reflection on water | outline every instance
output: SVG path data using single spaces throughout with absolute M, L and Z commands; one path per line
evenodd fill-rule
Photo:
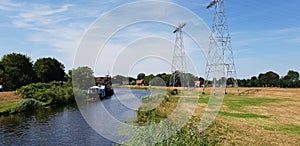
M 112 145 L 113 143 L 95 132 L 90 126 L 86 123 L 77 107 L 75 106 L 59 107 L 50 107 L 41 109 L 37 111 L 31 112 L 22 113 L 5 117 L 0 117 L 0 145 Z M 135 116 L 134 110 L 127 108 L 122 103 L 117 100 L 129 92 L 123 92 L 129 89 L 115 89 L 115 91 L 118 96 L 114 96 L 109 99 L 101 101 L 105 106 L 110 113 L 115 117 L 120 120 L 125 120 L 131 118 Z M 149 92 L 142 90 L 131 90 L 130 93 L 132 93 L 138 98 L 149 94 Z M 100 103 L 92 103 L 91 106 L 96 106 Z

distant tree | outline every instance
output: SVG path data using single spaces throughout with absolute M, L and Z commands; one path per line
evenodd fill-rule
M 137 80 L 145 79 L 144 78 L 146 75 L 143 73 L 139 73 L 137 76 Z
M 135 85 L 136 83 L 136 79 L 132 77 L 128 77 L 129 84 L 131 85 Z
M 181 80 L 182 77 L 181 76 L 182 73 L 180 71 L 176 71 L 174 72 L 173 72 L 170 78 L 170 86 L 181 87 L 182 86 L 181 83 L 182 83 Z
M 124 81 L 128 81 L 130 84 L 129 78 L 121 75 L 117 75 L 112 78 L 112 82 L 113 84 L 117 84 L 122 85 Z
M 2 64 L 1 63 L 0 61 L 0 85 L 2 85 L 4 81 L 4 68 Z
M 258 87 L 259 86 L 259 82 L 257 77 L 256 76 L 252 76 L 249 82 L 250 82 L 250 87 Z
M 67 82 L 67 86 L 72 86 L 72 71 L 74 70 L 70 70 L 69 69 L 68 74 L 65 75 L 65 79 Z
M 233 86 L 234 84 L 234 78 L 229 78 L 225 81 L 228 82 L 226 84 L 230 86 Z
M 53 81 L 61 81 L 65 80 L 65 69 L 64 65 L 57 60 L 58 59 L 52 58 L 40 58 L 34 63 L 33 68 L 36 73 L 37 77 L 37 79 L 39 82 L 43 82 L 47 83 Z
M 15 90 L 23 86 L 33 82 L 35 81 L 36 76 L 32 66 L 31 58 L 27 56 L 22 54 L 12 53 L 10 54 L 4 55 L 1 60 L 0 63 L 2 67 L 1 71 L 0 71 L 2 75 L 1 76 L 4 88 L 7 90 Z
M 72 83 L 73 87 L 78 88 L 84 90 L 85 90 L 94 85 L 95 85 L 95 78 L 93 74 L 93 70 L 89 67 L 85 66 L 83 67 L 79 67 L 75 69 L 73 69 L 71 73 L 72 75 Z
M 150 85 L 150 81 L 155 77 L 153 74 L 151 74 L 144 77 L 144 84 L 146 85 Z
M 184 73 L 183 75 L 185 79 L 186 80 L 184 84 L 186 84 L 183 86 L 190 87 L 194 87 L 195 85 L 195 81 L 198 81 L 198 77 L 197 77 L 191 73 Z
M 289 70 L 287 74 L 284 78 L 286 80 L 298 81 L 299 79 L 299 73 L 295 71 L 291 70 Z
M 299 73 L 295 71 L 291 70 L 289 70 L 286 76 L 283 77 L 282 82 L 282 86 L 285 87 L 291 87 L 296 88 L 294 87 L 299 87 Z
M 204 85 L 205 79 L 203 77 L 199 77 L 198 79 L 200 82 L 200 86 Z
M 258 78 L 260 82 L 263 86 L 271 87 L 272 86 L 280 86 L 278 81 L 279 81 L 280 76 L 278 74 L 271 71 L 268 72 L 267 71 L 264 75 L 263 73 L 259 74 Z

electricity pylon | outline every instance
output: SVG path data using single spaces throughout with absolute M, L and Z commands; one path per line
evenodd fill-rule
M 176 34 L 174 51 L 173 54 L 172 65 L 171 72 L 173 75 L 171 80 L 170 81 L 170 86 L 176 86 L 176 78 L 180 78 L 181 83 L 181 87 L 182 86 L 188 85 L 187 81 L 184 76 L 185 76 L 186 66 L 186 60 L 184 50 L 184 45 L 183 41 L 182 28 L 187 24 L 185 23 L 181 24 L 177 25 L 179 26 L 172 32 Z
M 223 0 L 213 0 L 207 7 L 207 9 L 212 8 L 214 9 L 214 15 L 212 25 L 212 32 L 210 36 L 210 42 L 208 54 L 208 58 L 206 66 L 205 77 L 205 81 L 203 91 L 204 94 L 206 88 L 208 85 L 209 80 L 211 77 L 211 73 L 221 71 L 219 70 L 215 70 L 216 65 L 217 66 L 223 66 L 225 69 L 226 80 L 228 81 L 228 79 L 232 80 L 234 88 L 235 87 L 236 87 L 238 94 L 239 92 L 237 81 L 237 77 L 234 60 L 232 47 L 231 44 L 231 37 L 230 37 L 228 28 L 227 19 L 226 14 L 225 16 L 224 4 Z M 225 94 L 227 94 L 227 86 L 226 84 L 225 90 Z

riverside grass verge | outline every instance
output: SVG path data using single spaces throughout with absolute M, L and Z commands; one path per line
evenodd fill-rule
M 15 92 L 4 92 L 0 93 L 0 115 L 6 115 L 14 113 L 32 110 L 35 110 L 41 107 L 53 105 L 64 105 L 71 104 L 75 102 L 75 100 L 72 87 L 70 87 L 66 85 L 62 85 L 56 82 L 53 82 L 49 83 L 33 83 L 22 87 Z
M 201 95 L 201 89 L 195 89 L 194 91 L 199 93 L 198 104 L 193 116 L 191 117 L 190 122 L 174 135 L 155 145 L 238 145 L 298 145 L 300 142 L 300 113 L 296 111 L 300 111 L 300 91 L 293 89 L 271 88 L 240 88 L 241 95 L 234 94 L 234 89 L 229 89 L 229 94 L 225 95 L 221 109 L 214 122 L 209 127 L 209 128 L 202 132 L 197 131 L 198 126 L 210 96 L 209 94 Z M 169 114 L 173 111 L 180 97 L 179 95 L 167 94 L 157 107 L 148 111 L 138 111 L 138 117 L 136 121 L 137 125 L 146 125 L 152 122 L 158 123 L 163 119 L 167 118 Z M 131 144 L 142 143 L 143 138 L 139 139 L 134 139 L 124 144 Z M 144 99 L 146 101 L 150 101 L 159 99 L 156 94 L 152 100 L 149 96 Z M 196 101 L 185 97 L 182 101 L 188 103 Z

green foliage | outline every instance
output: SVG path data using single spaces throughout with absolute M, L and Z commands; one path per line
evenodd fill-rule
M 33 69 L 31 59 L 25 55 L 21 54 L 13 53 L 12 54 L 8 54 L 3 56 L 0 62 L 1 66 L 0 73 L 1 74 L 0 79 L 3 84 L 5 89 L 8 90 L 15 90 L 23 86 L 35 81 L 36 77 L 35 73 Z
M 67 86 L 60 86 L 60 84 L 53 82 L 49 83 L 35 83 L 24 86 L 17 90 L 17 93 L 21 94 L 24 98 L 32 98 L 42 102 L 45 102 L 49 104 L 63 103 L 65 104 L 66 103 L 73 102 L 74 100 L 74 96 L 72 88 Z
M 164 99 L 165 97 L 165 95 L 163 94 L 155 94 L 157 95 L 145 96 L 141 98 L 142 103 L 145 103 L 154 102 L 158 100 Z
M 291 70 L 289 70 L 287 74 L 284 78 L 286 80 L 299 81 L 299 73 L 295 71 Z
M 146 75 L 143 73 L 139 73 L 137 76 L 137 80 L 145 79 L 144 78 Z
M 168 93 L 172 95 L 178 95 L 178 90 L 176 89 L 172 89 L 174 90 L 168 90 Z
M 163 119 L 167 118 L 167 115 L 160 112 L 159 110 L 155 109 L 144 111 L 146 110 L 142 110 L 142 105 L 137 112 L 138 114 L 138 118 L 136 122 L 140 125 L 147 126 L 147 129 L 133 129 L 133 135 L 129 135 L 133 138 L 129 140 L 122 143 L 125 145 L 155 145 L 159 146 L 170 145 L 190 145 L 194 146 L 199 145 L 215 145 L 220 143 L 220 140 L 217 138 L 213 139 L 209 138 L 209 135 L 216 135 L 209 132 L 200 132 L 196 126 L 192 124 L 194 122 L 188 122 L 187 125 L 180 129 L 173 129 L 178 127 L 170 121 L 167 122 L 163 125 L 157 126 Z M 165 95 L 163 100 L 159 106 L 165 106 L 167 101 L 170 99 L 179 99 L 173 96 Z M 152 101 L 155 96 L 146 96 L 141 100 Z M 164 95 L 156 95 L 160 97 Z M 175 132 L 168 133 L 173 130 Z M 156 140 L 163 140 L 159 141 Z
M 291 71 L 288 71 L 287 75 L 281 78 L 280 79 L 278 74 L 271 71 L 270 71 L 266 73 L 261 73 L 258 77 L 254 76 L 250 78 L 252 79 L 246 79 L 238 80 L 238 85 L 242 87 L 278 87 L 287 88 L 285 87 L 291 88 L 295 88 L 300 87 L 299 74 L 297 71 L 289 70 Z
M 11 109 L 11 113 L 24 111 L 28 111 L 33 110 L 43 105 L 42 104 L 40 101 L 39 101 L 35 99 L 30 98 L 28 99 L 23 100 L 16 105 L 17 106 Z
M 40 58 L 34 63 L 33 68 L 36 73 L 38 81 L 47 83 L 53 81 L 61 81 L 65 80 L 64 77 L 65 79 L 64 65 L 57 60 L 58 59 L 52 58 Z
M 95 79 L 93 74 L 93 70 L 90 68 L 86 66 L 82 67 L 78 67 L 77 69 L 73 69 L 72 71 L 72 75 L 71 80 L 72 78 L 72 84 L 74 88 L 78 88 L 83 90 L 87 90 L 90 87 L 94 85 L 95 85 Z

